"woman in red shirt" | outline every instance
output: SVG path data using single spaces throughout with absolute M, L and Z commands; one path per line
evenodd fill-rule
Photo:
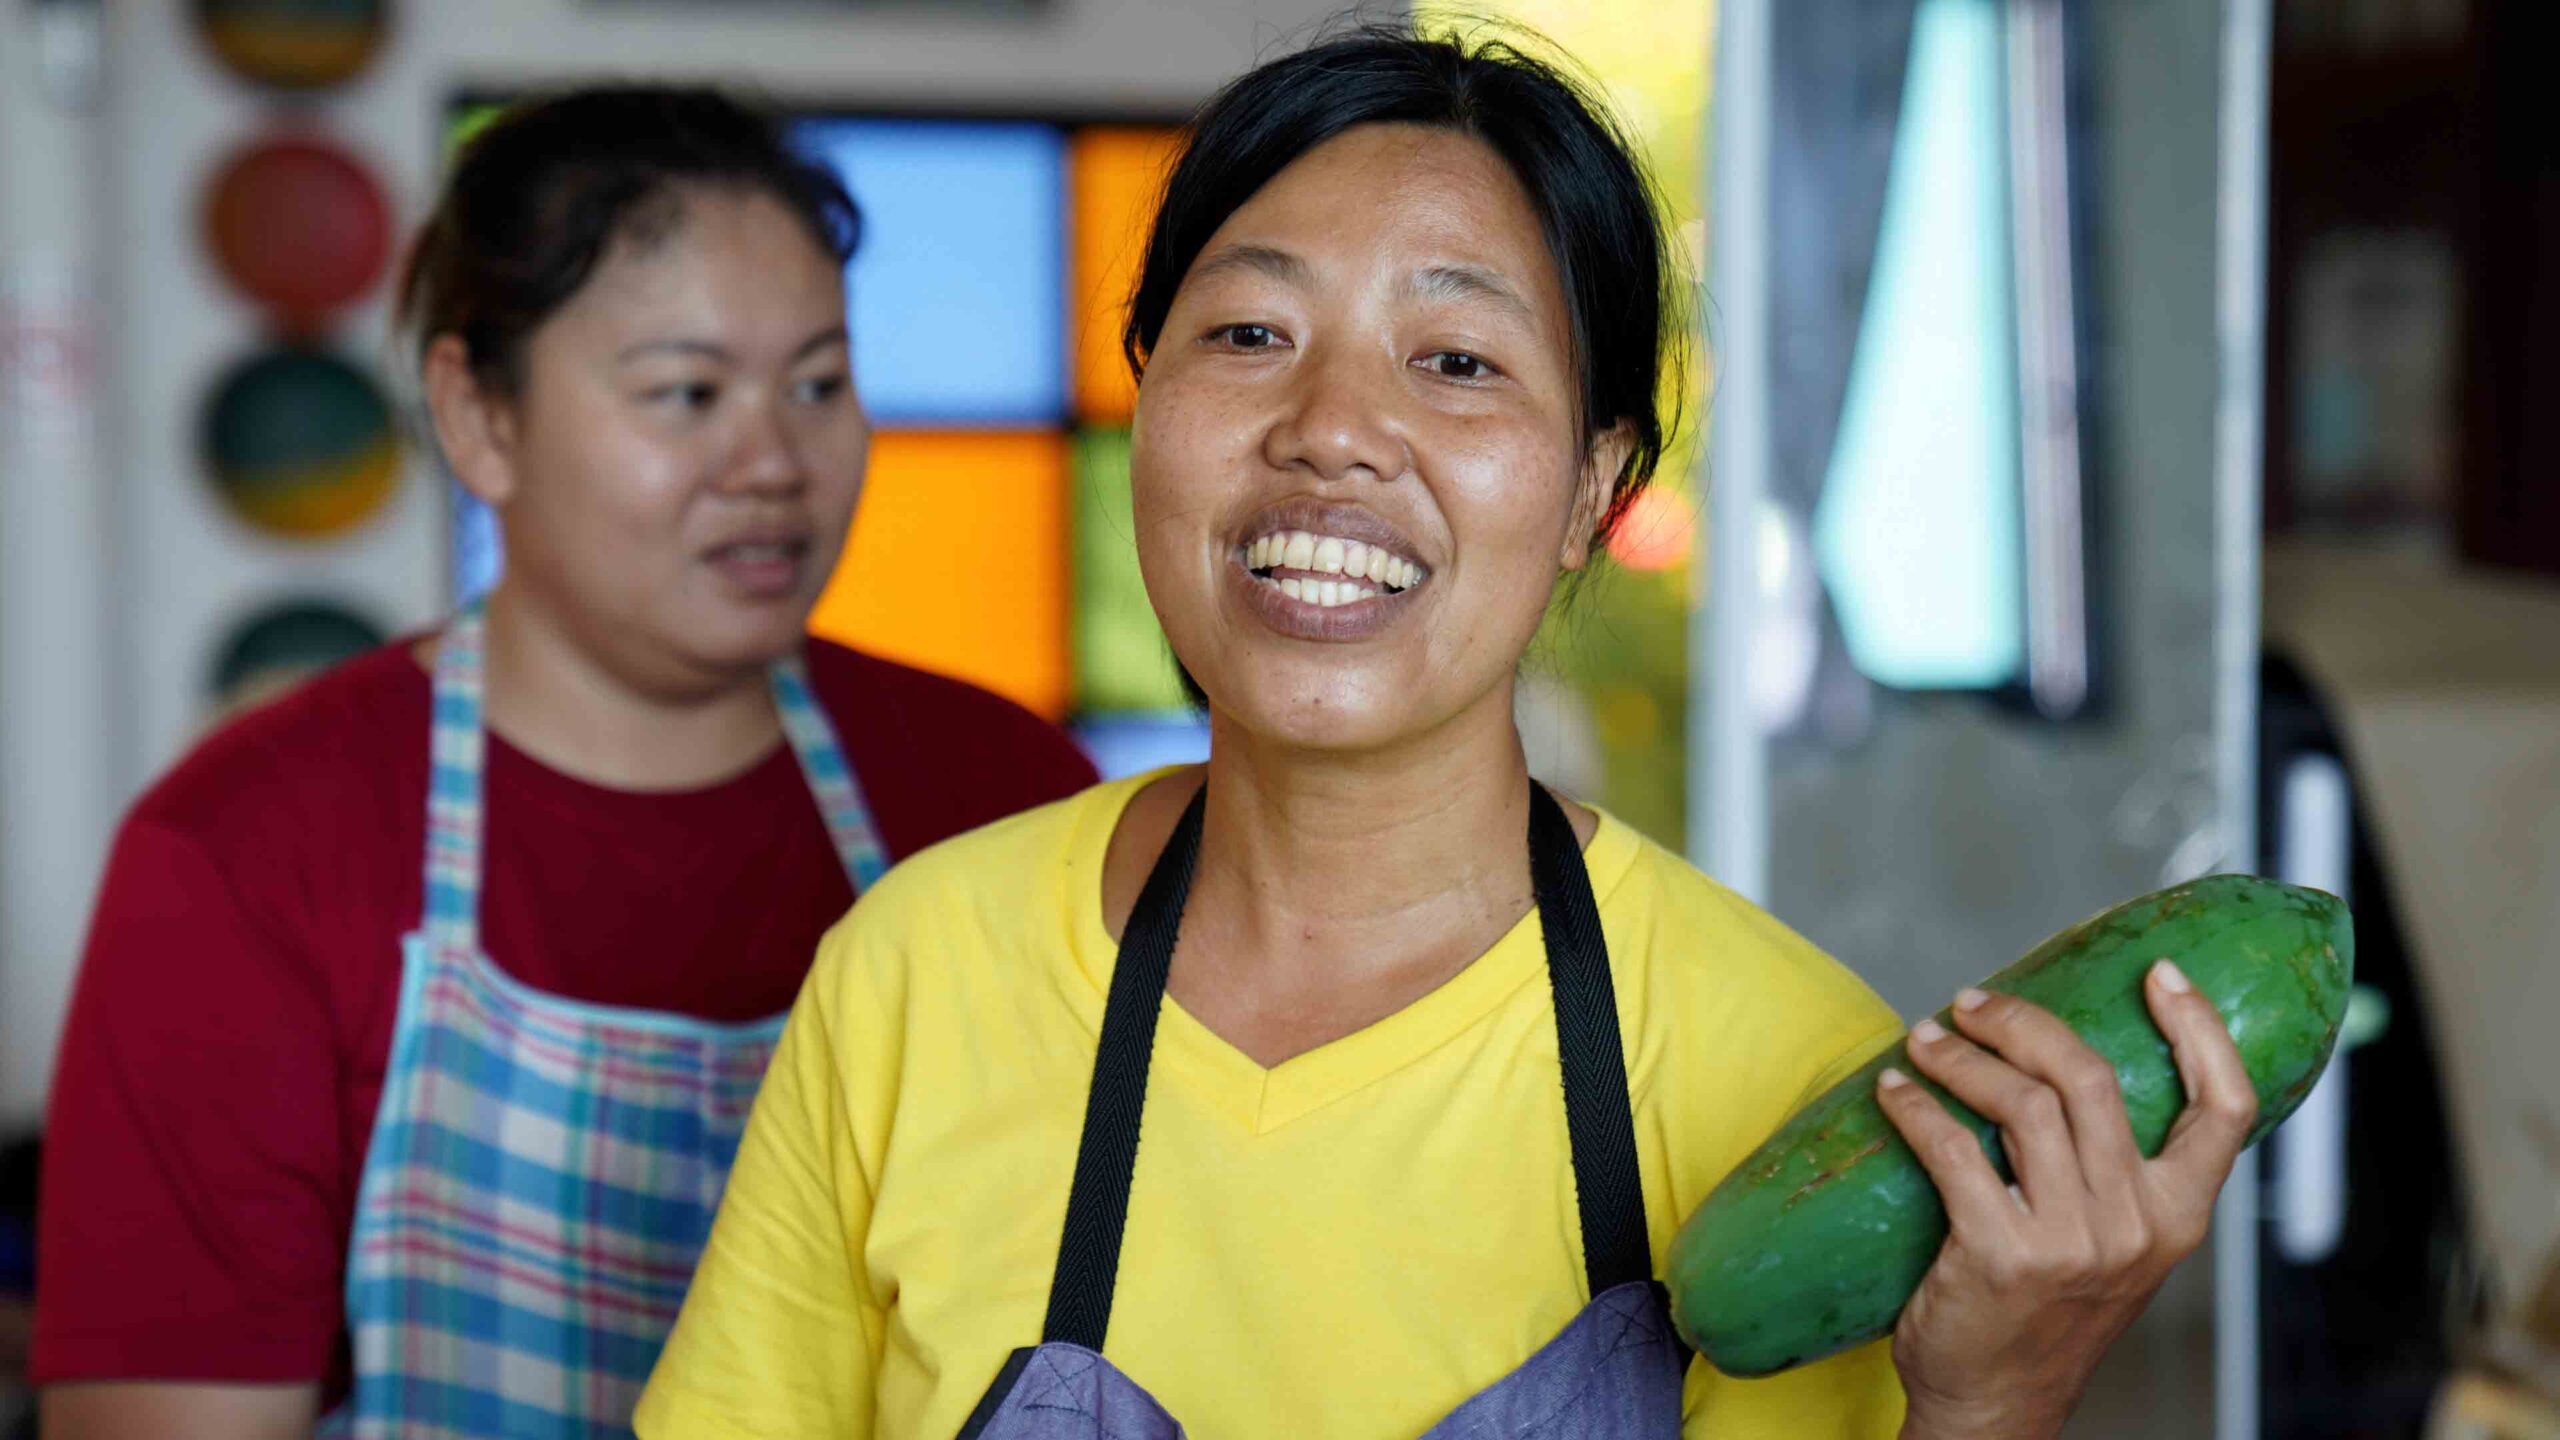
M 859 494 L 869 432 L 850 367 L 842 275 L 859 217 L 838 181 L 791 153 L 769 122 L 708 91 L 638 88 L 578 92 L 513 112 L 471 142 L 413 254 L 401 291 L 439 444 L 457 479 L 500 515 L 509 563 L 494 593 L 436 635 L 370 653 L 214 734 L 141 800 L 119 834 L 98 906 L 54 1090 L 41 1218 L 37 1371 L 48 1435 L 527 1434 L 621 1431 L 690 1272 L 771 1043 L 822 932 L 890 859 L 1090 783 L 1092 768 L 1061 734 L 1023 710 L 969 686 L 803 637 Z

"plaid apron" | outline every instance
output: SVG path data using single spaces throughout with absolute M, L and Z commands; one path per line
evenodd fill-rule
M 784 1017 L 719 1025 L 680 1015 L 586 1004 L 532 990 L 480 953 L 476 931 L 483 829 L 482 618 L 476 608 L 458 617 L 441 640 L 435 672 L 423 929 L 405 938 L 403 980 L 390 1058 L 355 1209 L 346 1295 L 355 1371 L 353 1394 L 322 1430 L 351 1436 L 629 1436 L 629 1419 L 681 1302 Z M 783 726 L 856 890 L 868 890 L 887 864 L 851 770 L 795 656 L 776 665 L 771 678 Z

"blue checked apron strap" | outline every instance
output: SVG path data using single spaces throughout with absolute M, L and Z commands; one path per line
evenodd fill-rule
M 425 927 L 431 941 L 464 953 L 476 953 L 484 823 L 483 779 L 486 741 L 484 718 L 485 613 L 477 604 L 458 615 L 444 633 L 437 651 L 431 735 L 431 782 L 428 808 Z M 794 654 L 775 663 L 768 674 L 779 720 L 856 894 L 869 890 L 884 874 L 889 863 L 858 782 L 809 681 L 804 660 Z

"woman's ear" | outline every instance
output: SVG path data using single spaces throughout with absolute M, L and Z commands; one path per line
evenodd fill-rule
M 1560 567 L 1575 572 L 1587 565 L 1598 528 L 1634 448 L 1633 424 L 1622 418 L 1594 436 L 1585 456 L 1559 558 Z
M 436 441 L 451 472 L 464 489 L 493 508 L 503 506 L 516 489 L 515 416 L 509 400 L 486 389 L 472 367 L 468 347 L 461 337 L 449 333 L 435 336 L 426 347 L 421 366 L 422 387 Z

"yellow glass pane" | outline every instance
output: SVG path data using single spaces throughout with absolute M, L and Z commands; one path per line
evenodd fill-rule
M 1126 424 L 1133 412 L 1135 391 L 1119 346 L 1127 299 L 1143 257 L 1144 243 L 1164 178 L 1175 154 L 1178 132 L 1162 128 L 1095 127 L 1078 132 L 1072 146 L 1070 169 L 1070 284 L 1073 403 L 1078 420 L 1090 424 Z
M 813 633 L 892 659 L 971 681 L 1056 721 L 1066 714 L 1070 671 L 1066 609 L 1069 580 L 1065 519 L 1067 444 L 1063 435 L 1043 432 L 887 432 L 873 438 L 867 480 L 846 551 L 810 619 Z
M 1558 681 L 1551 704 L 1578 706 L 1599 743 L 1606 780 L 1594 796 L 1617 816 L 1676 849 L 1685 842 L 1689 625 L 1698 568 L 1690 558 L 1702 542 L 1704 499 L 1694 478 L 1707 418 L 1711 365 L 1691 314 L 1689 366 L 1663 377 L 1665 410 L 1676 400 L 1687 421 L 1671 438 L 1650 491 L 1627 516 L 1610 548 L 1614 563 L 1601 568 L 1570 607 L 1552 615 L 1536 652 L 1551 657 Z M 1713 0 L 1666 6 L 1651 0 L 1415 0 L 1416 23 L 1429 33 L 1523 42 L 1535 53 L 1548 42 L 1563 52 L 1567 70 L 1592 80 L 1641 152 L 1665 203 L 1676 259 L 1693 275 L 1704 269 L 1704 156 L 1719 5 Z

